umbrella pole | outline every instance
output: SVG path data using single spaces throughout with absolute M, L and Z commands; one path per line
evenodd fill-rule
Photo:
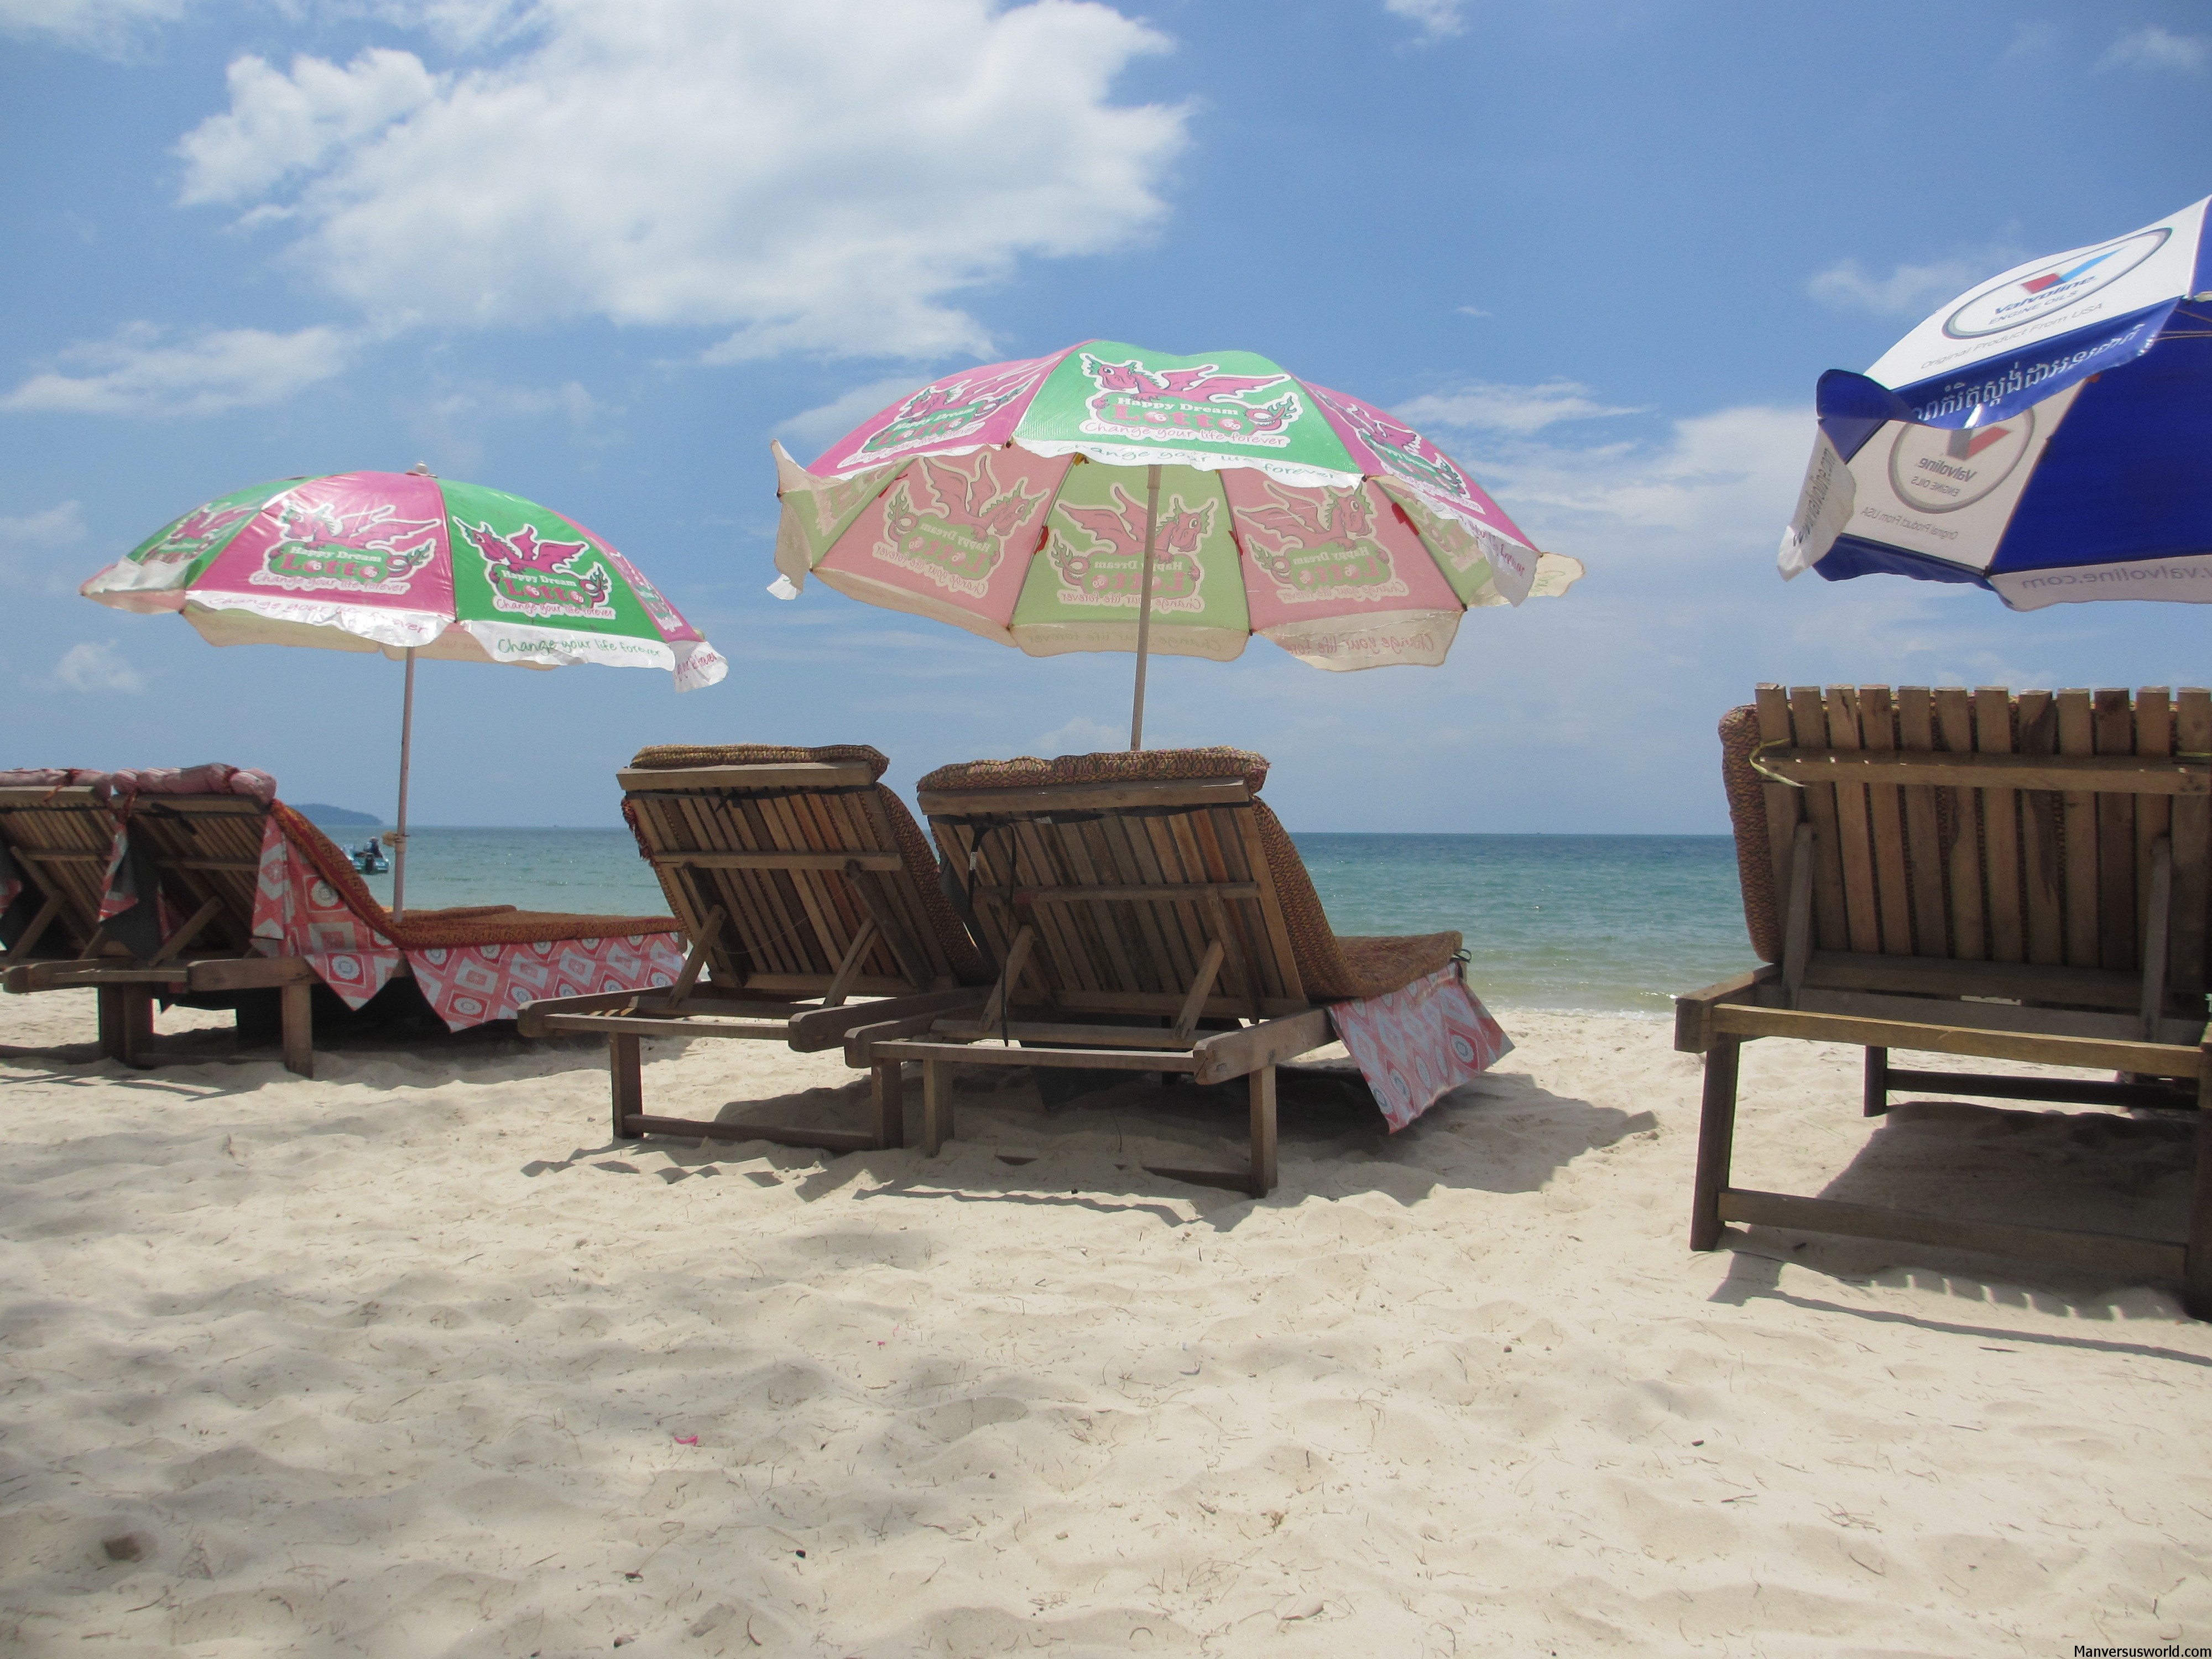
M 1141 750 L 1155 553 L 1157 519 L 1161 477 L 1161 465 L 1154 465 L 1147 468 L 1146 538 L 1143 554 L 1130 750 Z
M 404 884 L 407 842 L 407 809 L 411 742 L 412 710 L 415 686 L 416 648 L 408 647 L 405 653 L 404 685 L 396 830 L 390 839 L 393 845 L 393 901 L 391 914 L 395 923 L 404 920 Z

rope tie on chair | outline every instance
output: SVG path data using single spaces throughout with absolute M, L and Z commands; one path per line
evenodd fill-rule
M 1786 776 L 1773 770 L 1764 763 L 1763 757 L 1773 751 L 1790 749 L 1796 746 L 1793 740 L 1785 738 L 1763 742 L 1753 748 L 1746 758 L 1753 772 L 1769 781 L 1801 790 L 1808 787 L 1804 781 Z M 2176 750 L 2166 757 L 2153 754 L 2144 758 L 2168 758 L 2180 762 L 2212 763 L 2212 751 Z M 2034 756 L 2015 755 L 2011 758 L 2034 759 Z

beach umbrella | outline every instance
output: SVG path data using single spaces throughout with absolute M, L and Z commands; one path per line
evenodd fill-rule
M 212 644 L 270 643 L 383 653 L 405 661 L 392 910 L 402 917 L 415 662 L 417 657 L 544 668 L 585 663 L 669 669 L 680 692 L 716 683 L 727 664 L 633 563 L 597 536 L 555 511 L 506 492 L 435 477 L 421 466 L 404 473 L 362 471 L 265 483 L 220 497 L 176 520 L 82 585 L 84 596 L 116 609 L 144 613 L 179 612 Z
M 1233 659 L 1255 632 L 1309 664 L 1335 671 L 1443 662 L 1466 610 L 1560 592 L 1583 572 L 1577 561 L 1540 552 L 1480 487 L 1437 446 L 1382 409 L 1297 378 L 1267 358 L 1236 350 L 1181 356 L 1094 339 L 1050 356 L 966 370 L 928 384 L 871 417 L 804 468 L 775 444 L 782 507 L 773 592 L 793 599 L 810 574 L 851 597 L 950 623 L 1038 656 L 1085 650 L 1136 653 L 1131 748 L 1141 748 L 1146 667 L 1151 653 Z
M 1778 562 L 1786 579 L 1809 568 L 1832 580 L 1881 572 L 1988 587 L 2017 611 L 2100 599 L 2212 602 L 2212 253 L 2204 233 L 2209 198 L 2129 234 L 2020 265 L 1963 294 L 1909 332 L 1864 374 L 1830 370 L 1818 383 L 1816 444 L 1794 519 L 1783 537 Z

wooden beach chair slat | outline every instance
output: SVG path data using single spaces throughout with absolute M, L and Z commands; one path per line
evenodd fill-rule
M 2212 691 L 2025 692 L 1862 689 L 1791 693 L 1787 745 L 1777 745 L 1768 696 L 1722 723 L 1747 917 L 1765 966 L 1677 1000 L 1677 1048 L 1705 1056 L 1705 1085 L 1692 1209 L 1692 1248 L 1713 1249 L 1730 1220 L 1925 1245 L 2042 1255 L 2053 1261 L 2154 1269 L 2179 1279 L 2185 1307 L 2212 1319 L 2212 1054 L 2206 996 L 2212 922 Z M 1854 1044 L 1865 1049 L 1863 1111 L 1878 1115 L 1897 1091 L 1934 1091 L 1947 1098 L 2045 1101 L 2108 1109 L 2195 1109 L 2202 1118 L 2187 1243 L 2092 1235 L 1966 1215 L 1911 1215 L 1876 1206 L 1761 1193 L 1730 1185 L 1741 1042 L 1765 1036 Z M 1761 810 L 1772 792 L 1743 787 L 1753 763 L 1806 786 L 1793 837 L 1814 848 L 1826 830 L 1819 791 L 1836 797 L 1849 942 L 1865 944 L 1862 894 L 1877 908 L 1879 950 L 1837 950 L 1817 913 L 1816 859 L 1776 856 L 1776 825 Z M 2033 1062 L 2044 1070 L 1985 1073 L 1892 1066 L 1893 1049 Z M 1962 1207 L 1996 1201 L 2001 1185 L 1977 1179 L 1956 1183 Z M 1866 799 L 1867 860 L 1854 859 L 1853 791 Z M 1899 926 L 1899 852 L 1910 894 L 1910 929 Z M 1772 904 L 1790 893 L 1780 934 L 1771 925 Z M 1897 758 L 1880 759 L 1893 712 Z M 2051 1075 L 2052 1066 L 2105 1073 L 2091 1079 Z M 1887 784 L 1900 791 L 1893 815 L 1879 791 Z
M 2101 965 L 2113 969 L 2130 969 L 2139 965 L 2136 928 L 2136 852 L 2134 842 L 2136 797 L 2106 791 L 2096 796 L 2098 836 L 2098 920 Z M 2135 733 L 2130 696 L 2125 689 L 2100 688 L 2094 694 L 2096 751 L 2101 755 L 2133 754 Z
M 2005 788 L 1986 788 L 1980 791 L 1988 902 L 1988 933 L 1990 960 L 2016 963 L 2026 960 L 2026 932 L 2021 871 L 2018 792 Z M 2011 697 L 2004 689 L 1981 688 L 1972 694 L 1976 752 L 1986 755 L 2010 755 L 2014 750 Z
M 2056 965 L 2063 962 L 2063 896 L 2060 877 L 2063 798 L 2057 791 L 2023 790 L 2020 797 L 2021 878 L 2023 887 L 2027 961 L 2035 964 Z M 2029 690 L 2019 695 L 2017 747 L 2023 755 L 2048 757 L 2057 752 L 2058 712 L 2055 700 L 2048 691 Z
M 2174 889 L 2169 984 L 2173 993 L 2193 997 L 2206 991 L 2205 965 L 2209 906 L 2212 906 L 2212 801 L 2203 798 L 2177 799 L 2171 814 Z M 2212 754 L 2212 690 L 2185 688 L 2174 701 L 2174 743 L 2177 754 L 2194 756 Z
M 2062 823 L 2065 850 L 2063 880 L 2067 963 L 2079 967 L 2103 966 L 2100 932 L 2097 797 L 2092 791 L 2068 790 L 2062 795 Z M 2081 757 L 2093 756 L 2097 750 L 2095 709 L 2087 690 L 2069 688 L 2057 693 L 2059 747 L 2062 756 Z
M 1981 851 L 1980 790 L 1954 786 L 1945 790 L 1945 829 L 1952 948 L 1956 956 L 1974 961 L 1988 958 L 1988 939 Z M 1966 754 L 1974 750 L 1971 696 L 1962 687 L 1940 687 L 1933 692 L 1939 748 L 1952 754 Z
M 1835 787 L 1815 782 L 1802 788 L 1804 816 L 1814 825 L 1813 890 L 1816 939 L 1823 948 L 1842 950 L 1850 946 Z M 1789 691 L 1793 741 L 1800 747 L 1829 749 L 1827 711 L 1820 687 L 1798 687 Z
M 1915 951 L 1930 958 L 1949 957 L 1949 922 L 1943 887 L 1945 853 L 1936 789 L 1929 784 L 1908 784 L 1899 788 L 1909 854 Z M 1904 687 L 1894 692 L 1899 752 L 1926 754 L 1936 751 L 1933 699 L 1928 687 Z
M 1267 866 L 1255 817 L 1231 813 L 1229 828 L 1217 832 L 1233 837 L 1238 848 L 1237 869 L 1243 878 L 1255 880 L 1261 890 L 1254 905 L 1261 922 L 1260 935 L 1253 940 L 1253 956 L 1261 964 L 1259 991 L 1263 1000 L 1304 1003 L 1306 994 L 1296 961 L 1292 940 L 1278 887 L 1271 882 L 1257 882 L 1257 873 Z
M 1875 783 L 1869 786 L 1867 807 L 1879 902 L 1881 949 L 1894 954 L 1911 950 L 1912 922 L 1900 787 L 1893 783 Z M 1890 687 L 1872 686 L 1857 689 L 1862 742 L 1868 750 L 1887 753 L 1897 747 L 1896 720 Z
M 2135 934 L 2141 951 L 2148 955 L 2152 938 L 2154 863 L 2158 842 L 2170 840 L 2173 797 L 2141 797 L 2135 804 Z M 2169 757 L 2173 751 L 2171 697 L 2163 687 L 2138 691 L 2135 698 L 2135 752 L 2139 756 Z M 2163 943 L 2170 945 L 2170 926 Z M 2160 963 L 2161 974 L 2167 964 Z
M 1848 949 L 1877 952 L 1881 946 L 1867 788 L 1863 784 L 1838 785 L 1833 790 L 1844 890 Z M 1858 751 L 1863 746 L 1856 696 L 1850 687 L 1828 688 L 1825 701 L 1830 748 L 1847 753 Z
M 1769 854 L 1778 892 L 1788 892 L 1790 884 L 1790 869 L 1796 824 L 1803 818 L 1805 790 L 1766 778 L 1760 784 L 1769 831 Z M 1778 684 L 1762 683 L 1756 690 L 1756 716 L 1761 748 L 1794 744 L 1791 707 L 1786 690 Z

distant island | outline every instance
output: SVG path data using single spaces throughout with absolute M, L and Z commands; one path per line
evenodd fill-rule
M 345 828 L 380 826 L 384 821 L 380 816 L 325 804 L 301 804 L 295 809 L 312 822 L 320 826 Z

